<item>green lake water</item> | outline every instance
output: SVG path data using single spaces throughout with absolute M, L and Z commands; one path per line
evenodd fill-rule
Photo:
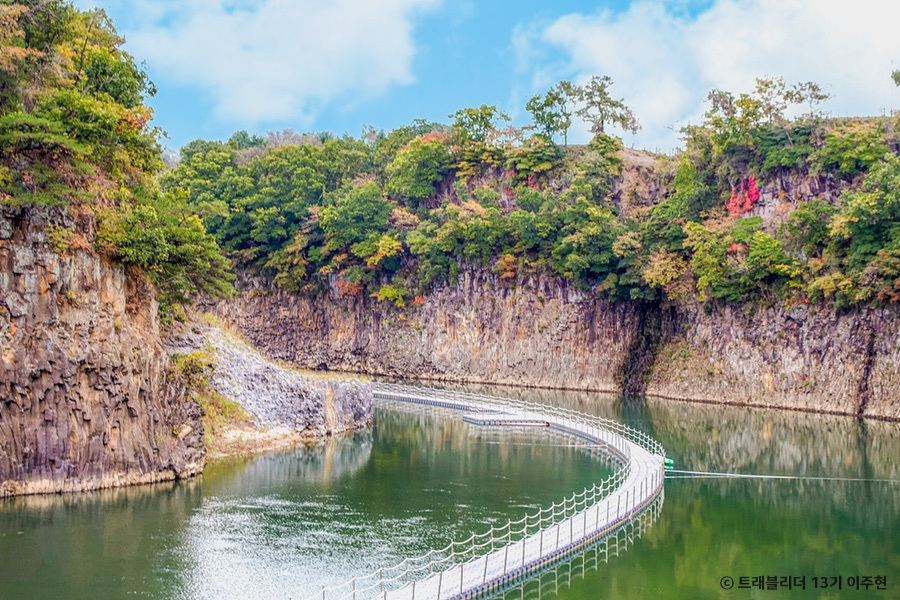
M 534 429 L 502 430 L 467 426 L 453 413 L 429 414 L 408 407 L 377 409 L 373 431 L 335 439 L 314 447 L 210 465 L 201 479 L 88 494 L 22 498 L 0 501 L 0 598 L 151 598 L 174 599 L 303 598 L 323 585 L 335 584 L 532 512 L 606 477 L 611 466 L 571 439 Z M 640 536 L 617 540 L 610 551 L 598 547 L 501 595 L 506 598 L 590 599 L 607 598 L 900 598 L 900 483 L 900 465 L 900 427 L 896 424 L 799 413 L 650 401 L 633 403 L 591 394 L 493 388 L 465 388 L 562 405 L 625 422 L 661 440 L 679 469 L 832 478 L 855 478 L 867 481 L 669 479 L 658 517 Z M 806 577 L 806 590 L 738 590 L 740 577 Z M 848 577 L 886 576 L 886 590 L 848 591 Z M 812 578 L 841 576 L 843 590 L 814 589 Z M 722 590 L 721 580 L 732 576 L 736 589 Z

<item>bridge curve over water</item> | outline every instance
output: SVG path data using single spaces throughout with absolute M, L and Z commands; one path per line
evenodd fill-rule
M 379 598 L 383 600 L 460 600 L 482 597 L 569 557 L 634 521 L 661 495 L 664 481 L 664 448 L 645 434 L 617 422 L 566 409 L 519 400 L 429 388 L 378 383 L 373 385 L 376 400 L 408 403 L 463 412 L 463 421 L 479 426 L 545 427 L 601 447 L 617 459 L 618 467 L 608 478 L 581 492 L 523 518 L 418 557 L 406 559 L 399 564 L 349 581 L 338 586 L 324 588 L 308 600 L 365 600 Z

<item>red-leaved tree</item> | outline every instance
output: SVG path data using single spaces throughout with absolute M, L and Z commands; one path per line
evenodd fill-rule
M 750 211 L 758 201 L 760 196 L 760 192 L 757 186 L 754 175 L 750 174 L 749 177 L 741 181 L 738 186 L 732 187 L 732 193 L 729 199 L 726 203 L 726 208 L 732 216 L 736 216 Z

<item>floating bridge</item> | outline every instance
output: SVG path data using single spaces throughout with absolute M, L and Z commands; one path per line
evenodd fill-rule
M 542 427 L 565 434 L 600 448 L 616 459 L 617 467 L 609 477 L 587 489 L 537 512 L 448 546 L 353 579 L 341 585 L 323 588 L 308 600 L 463 600 L 483 597 L 514 584 L 567 558 L 635 523 L 663 493 L 665 449 L 646 434 L 617 422 L 567 409 L 513 399 L 420 387 L 378 383 L 373 385 L 376 400 L 407 403 L 462 412 L 464 421 L 476 426 Z

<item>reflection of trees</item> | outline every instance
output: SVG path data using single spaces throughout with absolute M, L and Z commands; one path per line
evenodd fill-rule
M 334 481 L 359 469 L 370 459 L 373 440 L 370 430 L 325 439 L 316 443 L 280 452 L 267 454 L 249 459 L 236 459 L 208 467 L 206 477 L 207 493 L 251 493 L 264 487 L 299 481 L 309 483 Z
M 202 501 L 201 481 L 196 478 L 190 480 L 112 489 L 85 493 L 20 497 L 0 502 L 0 578 L 2 585 L 1 597 L 95 597 L 94 587 L 100 578 L 109 586 L 105 592 L 108 597 L 123 597 L 132 592 L 134 581 L 145 581 L 151 558 L 166 554 L 168 539 L 183 527 Z M 163 597 L 162 589 L 147 590 L 150 595 Z M 99 576 L 115 569 L 115 578 Z

